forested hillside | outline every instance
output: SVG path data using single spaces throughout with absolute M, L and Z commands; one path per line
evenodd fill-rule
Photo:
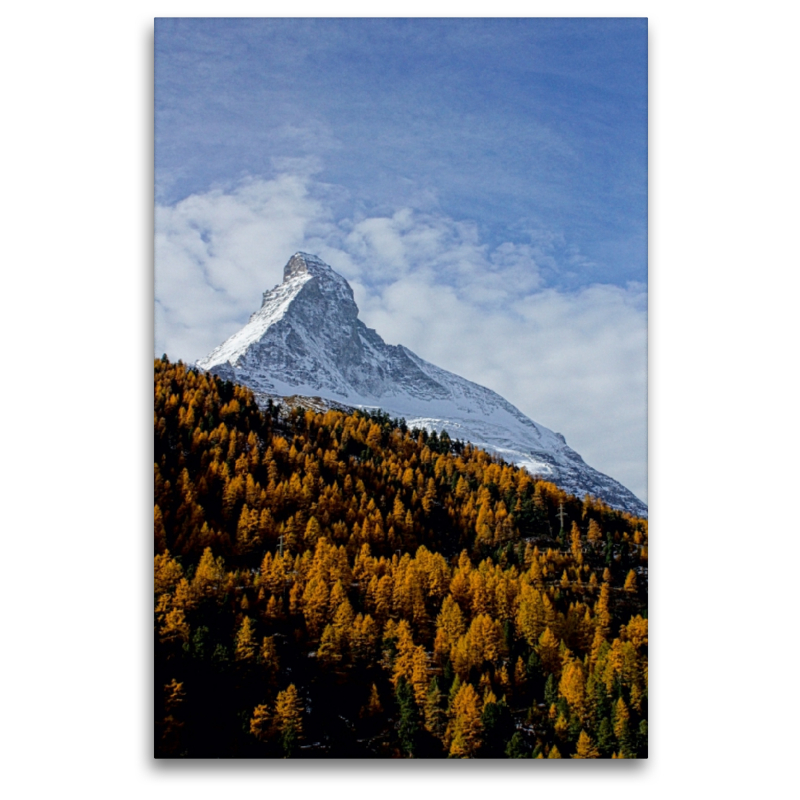
M 565 758 L 644 757 L 647 749 L 647 522 L 589 499 L 578 499 L 469 445 L 406 428 L 404 421 L 381 416 L 272 408 L 260 413 L 250 390 L 162 359 L 155 362 L 155 752 L 160 757 L 501 757 Z

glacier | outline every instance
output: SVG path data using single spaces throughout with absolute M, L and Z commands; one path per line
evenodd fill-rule
M 569 447 L 563 436 L 535 422 L 495 392 L 423 360 L 403 345 L 390 345 L 360 320 L 352 289 L 345 279 L 315 255 L 299 252 L 288 259 L 282 283 L 263 294 L 262 305 L 239 330 L 197 363 L 197 367 L 251 388 L 262 406 L 271 398 L 314 397 L 321 406 L 379 409 L 394 417 L 404 417 L 409 427 L 448 432 L 451 438 L 470 442 L 580 497 L 589 494 L 618 509 L 646 518 L 648 506 L 620 483 L 587 465 L 578 453 Z

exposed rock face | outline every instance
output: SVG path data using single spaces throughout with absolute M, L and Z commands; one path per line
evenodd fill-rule
M 405 418 L 409 426 L 440 431 L 446 429 L 451 437 L 468 441 L 553 482 L 579 497 L 589 493 L 615 507 L 646 517 L 648 507 L 618 482 L 588 466 L 566 443 L 563 436 L 532 421 L 495 392 L 428 363 L 403 346 L 388 345 L 359 319 L 351 287 L 346 280 L 315 256 L 298 252 L 286 264 L 283 283 L 263 295 L 262 305 L 243 328 L 197 363 L 202 368 L 251 388 L 259 395 L 277 397 L 296 395 L 315 397 L 346 406 L 382 409 L 393 416 Z

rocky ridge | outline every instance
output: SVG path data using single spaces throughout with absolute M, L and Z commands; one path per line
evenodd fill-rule
M 448 432 L 452 438 L 471 442 L 577 495 L 591 494 L 615 508 L 646 517 L 648 507 L 620 483 L 587 465 L 561 435 L 533 421 L 495 392 L 427 362 L 401 345 L 390 345 L 360 320 L 352 290 L 346 280 L 316 256 L 296 252 L 285 266 L 283 282 L 263 295 L 261 308 L 252 315 L 246 325 L 197 363 L 199 367 L 251 388 L 264 405 L 268 399 L 302 395 L 335 407 L 379 408 L 394 417 L 404 417 L 409 427 Z

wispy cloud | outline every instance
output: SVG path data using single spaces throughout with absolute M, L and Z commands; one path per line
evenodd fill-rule
M 384 216 L 337 216 L 334 212 L 336 189 L 316 181 L 311 168 L 269 179 L 249 179 L 227 189 L 218 188 L 156 210 L 156 350 L 191 362 L 202 356 L 240 327 L 260 304 L 261 293 L 280 282 L 284 264 L 297 249 L 317 253 L 352 283 L 363 321 L 391 343 L 402 343 L 432 362 L 498 391 L 532 418 L 563 433 L 590 464 L 614 476 L 646 500 L 646 362 L 647 296 L 645 286 L 596 284 L 569 291 L 548 286 L 542 266 L 552 255 L 552 239 L 544 234 L 492 248 L 483 242 L 475 224 L 405 207 Z
M 393 217 L 403 206 L 479 223 L 481 241 L 494 249 L 512 239 L 517 226 L 529 224 L 565 232 L 587 258 L 569 265 L 560 254 L 563 286 L 600 280 L 622 284 L 631 279 L 646 280 L 647 100 L 647 28 L 645 20 L 447 19 L 158 19 L 155 39 L 156 183 L 158 200 L 169 204 L 247 173 L 275 178 L 276 159 L 317 158 L 325 163 L 317 178 L 346 188 L 364 204 L 365 217 Z M 363 229 L 364 237 L 381 234 Z

